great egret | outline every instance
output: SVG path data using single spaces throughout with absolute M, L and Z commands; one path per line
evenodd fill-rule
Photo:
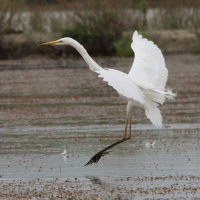
M 90 70 L 95 71 L 98 75 L 118 92 L 120 96 L 126 99 L 128 103 L 127 106 L 127 117 L 124 135 L 120 140 L 112 144 L 94 155 L 91 159 L 85 166 L 93 163 L 97 163 L 101 157 L 107 154 L 111 148 L 131 138 L 131 120 L 133 113 L 133 109 L 136 108 L 143 109 L 147 117 L 155 126 L 160 127 L 162 126 L 162 116 L 158 107 L 158 103 L 163 104 L 166 98 L 171 99 L 176 95 L 169 90 L 165 90 L 166 80 L 167 82 L 168 71 L 166 67 L 164 58 L 161 51 L 153 42 L 148 40 L 144 38 L 135 31 L 132 38 L 133 42 L 132 41 L 131 47 L 135 53 L 135 58 L 133 64 L 129 73 L 127 74 L 117 70 L 113 69 L 103 68 L 98 65 L 89 55 L 83 46 L 79 43 L 73 39 L 68 37 L 62 38 L 58 40 L 45 43 L 39 45 L 69 45 L 75 48 L 81 55 L 85 61 L 89 66 Z M 127 137 L 127 126 L 129 122 L 129 133 Z

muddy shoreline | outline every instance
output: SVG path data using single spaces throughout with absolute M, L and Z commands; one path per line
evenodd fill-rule
M 25 198 L 46 199 L 139 199 L 177 199 L 200 198 L 199 148 L 200 144 L 199 132 L 200 110 L 200 81 L 199 77 L 200 71 L 200 55 L 190 54 L 175 55 L 165 55 L 166 64 L 169 71 L 167 86 L 177 93 L 177 97 L 173 100 L 167 100 L 164 105 L 159 105 L 163 118 L 163 129 L 156 129 L 146 117 L 143 111 L 135 110 L 132 120 L 132 139 L 116 147 L 97 164 L 83 167 L 94 154 L 122 137 L 126 119 L 126 102 L 119 98 L 118 94 L 94 73 L 90 71 L 81 57 L 77 59 L 52 59 L 32 57 L 24 59 L 0 61 L 0 170 L 0 199 L 21 199 Z M 134 58 L 100 58 L 93 58 L 103 67 L 118 69 L 124 72 L 129 72 Z M 60 155 L 67 146 L 68 150 L 67 156 Z M 155 146 L 150 145 L 155 141 Z
M 0 90 L 1 96 L 0 127 L 20 126 L 27 125 L 35 126 L 58 125 L 74 125 L 107 124 L 124 124 L 126 116 L 125 112 L 126 108 L 126 104 L 111 87 L 107 86 L 107 82 L 103 82 L 101 78 L 97 78 L 96 74 L 90 71 L 83 60 L 80 58 L 75 60 L 71 59 L 64 59 L 56 60 L 42 59 L 32 60 L 28 59 L 9 61 L 1 61 L 0 66 L 1 70 L 0 75 L 0 80 L 1 86 Z M 165 56 L 166 62 L 169 72 L 169 78 L 166 86 L 178 93 L 176 100 L 167 100 L 163 106 L 160 106 L 163 116 L 163 123 L 199 123 L 200 107 L 199 95 L 200 91 L 199 73 L 200 55 L 183 54 L 185 55 L 171 55 Z M 97 58 L 96 61 L 103 67 L 114 68 L 123 71 L 127 73 L 130 69 L 133 59 L 131 58 L 126 59 L 114 58 Z M 143 112 L 136 109 L 135 112 L 136 118 L 133 118 L 133 124 L 150 123 Z

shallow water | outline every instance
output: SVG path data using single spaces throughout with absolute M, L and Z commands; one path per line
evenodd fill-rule
M 5 130 L 1 130 L 1 154 L 0 156 L 1 162 L 0 166 L 1 170 L 2 180 L 28 179 L 34 179 L 41 178 L 47 180 L 53 178 L 78 178 L 83 180 L 88 176 L 93 176 L 101 178 L 109 176 L 113 178 L 122 178 L 131 176 L 135 178 L 143 176 L 165 176 L 181 174 L 188 175 L 200 176 L 200 172 L 199 168 L 200 162 L 199 154 L 200 148 L 199 131 L 200 125 L 195 123 L 192 127 L 188 124 L 168 125 L 167 129 L 157 129 L 147 126 L 135 126 L 131 140 L 127 141 L 115 148 L 97 164 L 86 167 L 84 165 L 94 153 L 100 150 L 104 147 L 118 140 L 122 136 L 123 126 L 88 127 L 83 130 L 75 131 L 83 127 L 73 127 L 73 129 L 66 127 L 50 127 L 46 128 L 30 127 L 23 128 L 22 130 L 15 129 Z M 68 152 L 67 156 L 60 155 L 67 146 Z M 155 142 L 155 146 L 147 144 Z
M 156 129 L 151 126 L 134 126 L 131 140 L 125 142 L 115 148 L 97 164 L 85 167 L 83 166 L 93 155 L 104 147 L 118 140 L 122 135 L 123 125 L 107 126 L 67 127 L 25 127 L 21 129 L 0 129 L 1 139 L 1 151 L 0 160 L 1 176 L 0 180 L 5 182 L 15 180 L 33 180 L 42 182 L 53 181 L 56 177 L 60 182 L 69 181 L 79 181 L 85 185 L 82 189 L 87 190 L 90 185 L 95 188 L 109 183 L 111 188 L 124 188 L 131 189 L 141 188 L 146 191 L 150 187 L 170 188 L 173 184 L 177 187 L 189 187 L 191 181 L 193 189 L 199 186 L 200 169 L 199 171 L 200 161 L 199 153 L 200 151 L 200 124 L 168 124 L 161 129 Z M 67 156 L 60 155 L 66 146 L 68 150 Z M 149 194 L 144 194 L 141 196 L 136 195 L 137 199 L 152 196 Z M 176 192 L 165 195 L 171 197 L 179 195 Z M 200 197 L 200 192 L 195 192 L 195 197 Z M 183 193 L 184 197 L 189 196 Z M 155 195 L 155 197 L 160 197 L 160 195 Z M 150 145 L 154 142 L 154 146 Z
M 177 56 L 166 56 L 166 60 L 169 71 L 168 87 L 175 88 L 178 94 L 177 98 L 166 102 L 161 108 L 163 119 L 163 128 L 157 129 L 151 125 L 144 113 L 139 110 L 135 110 L 132 126 L 132 138 L 116 147 L 97 164 L 85 167 L 84 166 L 94 154 L 122 137 L 124 129 L 126 103 L 121 100 L 115 91 L 100 79 L 96 79 L 96 74 L 90 72 L 82 61 L 68 60 L 53 61 L 47 60 L 30 61 L 30 69 L 25 61 L 3 61 L 0 65 L 1 100 L 0 105 L 0 193 L 2 198 L 8 198 L 11 194 L 18 198 L 29 198 L 27 190 L 36 198 L 42 197 L 47 198 L 61 196 L 67 198 L 72 196 L 76 199 L 84 199 L 84 195 L 96 199 L 111 199 L 116 198 L 120 199 L 169 198 L 186 198 L 199 197 L 200 161 L 199 153 L 200 149 L 200 142 L 199 138 L 200 126 L 199 122 L 200 114 L 200 86 L 199 71 L 200 57 L 196 55 L 182 55 Z M 130 68 L 132 59 L 119 59 L 113 58 L 108 60 L 99 58 L 98 61 L 103 67 L 114 67 L 127 73 Z M 67 156 L 61 155 L 65 147 L 69 148 Z M 68 194 L 67 190 L 74 192 Z M 155 142 L 155 146 L 150 145 Z

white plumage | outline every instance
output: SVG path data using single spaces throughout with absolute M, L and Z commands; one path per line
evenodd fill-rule
M 163 104 L 166 98 L 172 99 L 175 95 L 169 90 L 165 90 L 166 83 L 168 74 L 168 71 L 166 67 L 164 58 L 161 51 L 153 42 L 148 40 L 144 38 L 135 31 L 132 38 L 133 40 L 131 47 L 134 51 L 135 55 L 134 61 L 129 73 L 127 74 L 117 70 L 111 69 L 104 69 L 97 64 L 89 55 L 83 46 L 79 43 L 71 38 L 63 38 L 56 41 L 45 43 L 41 45 L 70 45 L 74 47 L 82 56 L 88 65 L 91 70 L 99 74 L 99 76 L 117 91 L 119 95 L 126 99 L 128 103 L 127 108 L 127 117 L 128 119 L 132 116 L 134 107 L 144 109 L 147 117 L 155 126 L 160 127 L 162 124 L 162 116 L 158 107 L 158 103 Z
M 67 154 L 67 148 L 65 148 L 63 152 L 64 153 L 61 153 L 62 156 L 66 156 Z
M 141 85 L 148 88 L 149 87 L 159 88 L 162 92 L 163 91 L 165 90 L 166 80 L 167 82 L 168 71 L 165 64 L 165 61 L 160 49 L 151 41 L 149 41 L 141 36 L 142 35 L 138 35 L 137 30 L 133 35 L 133 41 L 131 45 L 131 47 L 135 53 L 135 57 L 134 62 L 130 71 L 129 74 L 138 85 Z
M 172 99 L 175 95 L 169 90 L 165 90 L 168 73 L 165 63 L 165 61 L 160 49 L 151 41 L 145 39 L 135 31 L 133 35 L 133 41 L 131 47 L 135 54 L 134 62 L 129 73 L 127 74 L 117 70 L 111 69 L 104 69 L 97 64 L 89 55 L 83 46 L 79 43 L 71 38 L 62 38 L 58 40 L 42 44 L 40 45 L 69 45 L 73 47 L 81 54 L 83 58 L 89 66 L 90 70 L 91 70 L 99 74 L 99 76 L 117 91 L 119 95 L 126 99 L 128 103 L 127 106 L 127 120 L 123 138 L 94 155 L 91 159 L 86 165 L 98 162 L 101 157 L 107 154 L 109 149 L 131 138 L 131 120 L 133 113 L 134 108 L 139 108 L 144 110 L 147 117 L 155 126 L 160 127 L 162 126 L 162 116 L 158 107 L 158 103 L 163 104 L 166 98 Z M 127 138 L 127 127 L 129 121 L 129 134 Z
M 165 61 L 160 49 L 151 41 L 145 39 L 135 31 L 133 35 L 133 41 L 131 47 L 135 53 L 135 58 L 131 69 L 128 75 L 124 73 L 116 70 L 106 69 L 96 72 L 99 73 L 99 77 L 102 77 L 104 81 L 107 81 L 109 85 L 113 87 L 119 94 L 127 98 L 128 103 L 127 110 L 127 116 L 130 117 L 134 108 L 134 107 L 143 108 L 147 117 L 154 125 L 158 127 L 162 126 L 162 116 L 159 109 L 157 108 L 158 104 L 157 103 L 163 104 L 166 97 L 170 99 L 176 96 L 169 90 L 165 91 L 166 80 L 167 82 L 168 71 L 165 64 Z

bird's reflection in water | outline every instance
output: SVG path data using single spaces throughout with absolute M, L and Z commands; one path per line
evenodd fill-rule
M 63 152 L 62 154 L 61 152 L 61 154 L 63 158 L 65 163 L 67 160 L 67 156 L 68 158 L 67 153 L 67 148 L 65 148 Z
M 67 156 L 62 156 L 65 163 L 67 162 Z
M 90 180 L 93 184 L 102 185 L 104 184 L 98 177 L 88 176 L 85 177 Z

